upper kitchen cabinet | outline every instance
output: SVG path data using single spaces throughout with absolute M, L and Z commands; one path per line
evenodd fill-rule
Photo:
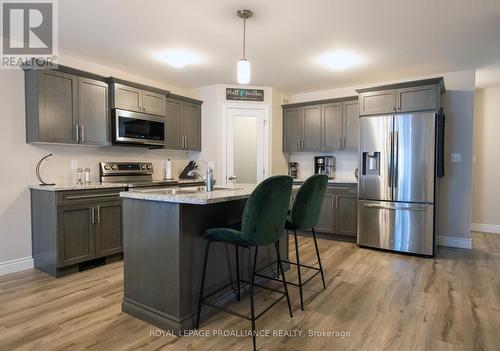
M 166 99 L 166 110 L 165 133 L 166 139 L 165 146 L 167 149 L 178 150 L 201 151 L 201 101 L 172 94 Z
M 356 90 L 359 94 L 360 111 L 360 115 L 390 114 L 394 113 L 422 111 L 438 109 L 440 105 L 440 96 L 444 88 L 444 83 L 443 78 L 430 79 L 379 87 Z
M 359 127 L 358 101 L 356 97 L 345 98 L 328 100 L 296 104 L 283 105 L 283 152 L 306 152 L 316 151 L 321 152 L 344 151 L 353 151 L 357 150 Z
M 107 133 L 108 117 L 108 86 L 101 77 L 59 65 L 59 70 L 26 69 L 25 74 L 26 114 L 26 141 L 32 143 L 53 143 L 103 145 L 108 143 Z
M 141 112 L 161 116 L 166 116 L 166 98 L 169 92 L 154 88 L 141 85 L 136 83 L 125 81 L 112 77 L 108 79 L 111 89 L 110 99 L 112 108 L 127 110 L 137 112 Z

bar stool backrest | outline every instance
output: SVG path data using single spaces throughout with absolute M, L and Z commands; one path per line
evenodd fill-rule
M 300 188 L 295 198 L 291 212 L 291 220 L 294 226 L 298 229 L 310 229 L 317 225 L 328 181 L 328 176 L 324 174 L 315 174 L 307 179 Z

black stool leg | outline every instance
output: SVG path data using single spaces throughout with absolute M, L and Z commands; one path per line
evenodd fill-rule
M 326 287 L 323 270 L 318 247 L 316 237 L 314 228 L 312 228 L 312 232 L 315 246 L 318 262 L 322 280 L 324 288 L 325 290 L 326 288 Z
M 199 297 L 198 304 L 197 316 L 196 325 L 196 329 L 198 329 L 200 320 L 202 301 L 203 303 L 203 293 L 205 280 L 207 264 L 208 260 L 209 248 L 211 243 L 210 239 L 206 245 L 204 257 L 204 263 L 202 272 L 202 276 L 201 280 Z
M 255 258 L 254 263 L 252 266 L 251 251 L 249 247 L 248 250 L 248 260 L 250 291 L 250 299 L 251 319 L 252 329 L 253 349 L 255 351 L 256 349 L 256 332 L 255 321 L 254 298 L 253 292 L 254 282 L 255 266 L 257 255 L 258 247 L 256 247 L 255 250 Z
M 293 318 L 291 306 L 291 304 L 288 292 L 286 280 L 280 256 L 278 240 L 277 242 L 276 240 L 275 245 L 278 263 L 279 267 L 281 271 L 282 279 L 283 284 L 289 310 L 290 317 Z
M 294 230 L 294 238 L 295 244 L 296 258 L 297 264 L 298 278 L 298 282 L 300 294 L 300 296 L 301 310 L 304 310 L 303 299 L 303 292 L 301 274 L 301 268 L 299 255 L 298 244 L 298 240 L 296 230 Z
M 235 250 L 236 268 L 237 287 L 237 297 L 238 301 L 241 301 L 240 286 L 239 264 L 239 246 L 237 245 L 235 245 Z
M 277 272 L 277 278 L 281 277 L 280 276 L 280 265 L 278 260 L 277 263 L 277 268 L 276 266 Z M 278 246 L 278 251 L 279 249 L 279 240 L 277 241 L 276 242 Z M 288 230 L 286 232 L 288 237 Z

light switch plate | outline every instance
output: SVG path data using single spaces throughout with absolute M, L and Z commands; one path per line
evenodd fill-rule
M 451 153 L 450 161 L 454 163 L 458 163 L 461 162 L 461 153 Z
M 71 168 L 71 169 L 75 170 L 73 169 L 78 169 L 79 167 L 78 168 L 79 163 L 78 160 L 71 160 L 70 164 Z

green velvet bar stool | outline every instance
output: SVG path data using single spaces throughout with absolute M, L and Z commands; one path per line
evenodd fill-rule
M 291 305 L 279 250 L 278 242 L 283 233 L 288 212 L 293 182 L 292 178 L 288 176 L 273 176 L 260 183 L 255 189 L 247 201 L 242 216 L 241 229 L 227 228 L 215 228 L 206 230 L 203 236 L 207 241 L 201 280 L 197 315 L 196 328 L 199 328 L 201 310 L 202 304 L 204 304 L 251 321 L 253 342 L 253 349 L 256 350 L 255 321 L 286 296 L 290 317 L 292 317 Z M 224 307 L 208 301 L 204 298 L 204 288 L 210 244 L 215 241 L 235 245 L 236 257 L 237 285 L 238 289 L 237 294 L 238 301 L 241 297 L 240 292 L 240 282 L 246 283 L 249 287 L 250 303 L 250 317 L 230 310 Z M 274 244 L 276 252 L 278 265 L 282 276 L 283 291 L 255 283 L 257 256 L 259 247 Z M 256 286 L 283 294 L 257 316 L 255 315 L 254 302 L 254 286 Z M 238 250 L 243 247 L 248 253 L 249 282 L 240 279 Z M 254 248 L 254 258 L 252 264 L 251 248 Z
M 328 177 L 323 174 L 317 174 L 308 178 L 300 188 L 296 196 L 291 210 L 286 220 L 285 229 L 293 231 L 294 235 L 296 262 L 282 261 L 297 266 L 298 283 L 289 282 L 289 284 L 299 287 L 300 295 L 301 309 L 304 310 L 303 295 L 303 286 L 319 273 L 321 274 L 322 282 L 325 289 L 326 287 L 325 280 L 314 228 L 318 223 L 319 217 L 328 181 Z M 308 265 L 301 264 L 298 246 L 297 230 L 311 230 L 314 242 L 319 268 Z M 301 268 L 306 268 L 316 270 L 316 273 L 304 282 L 302 281 Z

